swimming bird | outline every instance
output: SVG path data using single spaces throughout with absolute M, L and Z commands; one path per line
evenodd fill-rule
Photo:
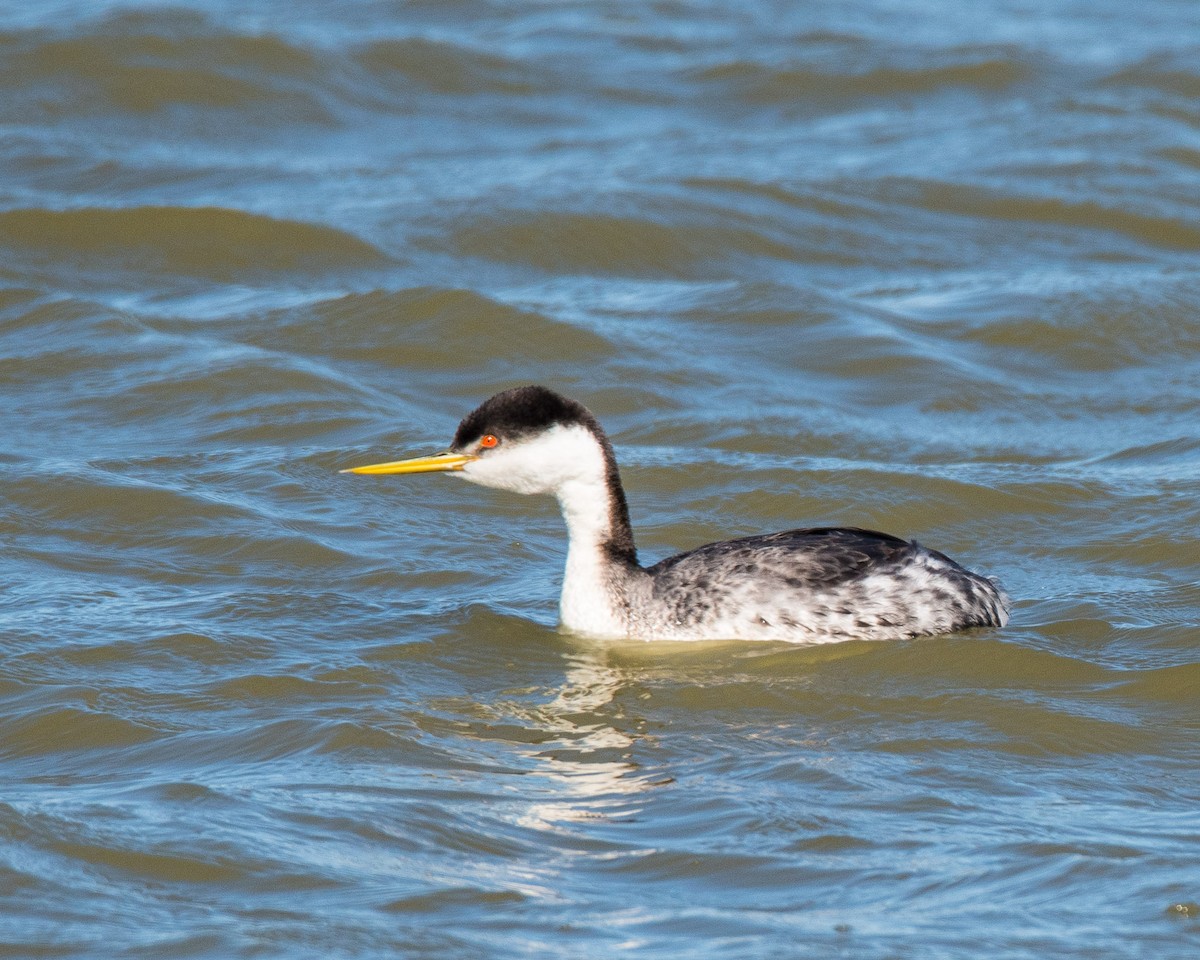
M 560 605 L 561 623 L 570 631 L 595 637 L 654 640 L 745 639 L 814 643 L 853 639 L 899 639 L 1007 623 L 1010 601 L 996 581 L 971 572 L 938 551 L 884 533 L 851 527 L 797 529 L 712 543 L 643 567 L 638 562 L 626 499 L 612 445 L 594 415 L 581 404 L 541 385 L 509 389 L 488 399 L 461 421 L 448 450 L 437 455 L 350 468 L 342 473 L 381 474 L 448 472 L 479 485 L 527 494 L 551 494 L 557 498 L 568 529 L 569 541 Z

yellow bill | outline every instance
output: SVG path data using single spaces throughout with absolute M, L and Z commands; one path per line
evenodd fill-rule
M 451 471 L 461 470 L 466 464 L 479 458 L 473 455 L 450 453 L 443 453 L 437 455 L 361 466 L 342 470 L 338 472 L 371 475 L 398 474 Z

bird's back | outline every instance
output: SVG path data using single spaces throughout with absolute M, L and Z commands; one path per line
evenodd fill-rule
M 850 639 L 896 639 L 925 634 L 944 633 L 975 626 L 1002 625 L 1007 621 L 1008 598 L 993 581 L 973 573 L 940 553 L 887 534 L 855 528 L 814 528 L 793 530 L 714 543 L 666 559 L 649 568 L 652 590 L 637 618 L 644 631 L 666 638 L 774 639 L 815 642 Z

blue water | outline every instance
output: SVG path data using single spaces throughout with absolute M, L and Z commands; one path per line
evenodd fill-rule
M 265 2 L 47 3 L 0 7 L 0 471 L 0 955 L 92 957 L 819 958 L 1190 958 L 1200 953 L 1198 409 L 1200 405 L 1200 50 L 1193 3 L 753 3 Z M 890 644 L 595 644 L 556 629 L 565 536 L 553 503 L 490 492 L 444 477 L 345 477 L 341 467 L 443 450 L 461 416 L 494 391 L 539 381 L 586 402 L 613 436 L 644 561 L 726 537 L 806 525 L 857 524 L 915 538 L 1003 581 L 1017 603 L 1009 627 Z

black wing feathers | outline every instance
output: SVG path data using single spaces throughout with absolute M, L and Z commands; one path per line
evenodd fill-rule
M 713 543 L 664 559 L 649 569 L 650 574 L 661 575 L 682 567 L 717 567 L 728 574 L 777 578 L 793 588 L 816 587 L 856 579 L 867 574 L 873 568 L 888 568 L 910 559 L 919 549 L 912 543 L 884 533 L 856 528 L 808 528 Z M 688 571 L 689 577 L 700 571 Z

